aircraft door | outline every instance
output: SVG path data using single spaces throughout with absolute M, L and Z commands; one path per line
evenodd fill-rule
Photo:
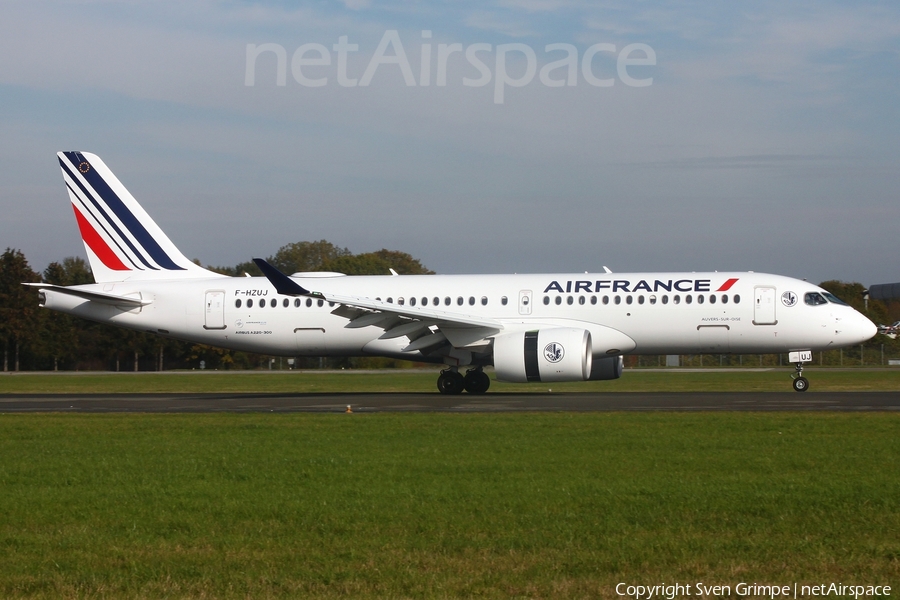
M 215 290 L 211 291 L 206 291 L 205 298 L 205 329 L 225 329 L 225 316 L 224 312 L 225 304 L 225 292 L 220 290 Z
M 754 291 L 754 314 L 753 325 L 773 325 L 777 324 L 776 313 L 776 289 L 773 287 L 756 287 Z
M 730 325 L 702 325 L 697 327 L 699 343 L 699 351 L 702 353 L 726 353 L 730 351 Z
M 519 293 L 519 298 L 518 302 L 519 312 L 520 315 L 530 315 L 532 312 L 531 304 L 532 304 L 532 290 L 521 290 Z
M 298 355 L 305 356 L 320 356 L 324 354 L 326 350 L 325 339 L 325 332 L 324 328 L 298 328 L 294 329 L 296 348 Z

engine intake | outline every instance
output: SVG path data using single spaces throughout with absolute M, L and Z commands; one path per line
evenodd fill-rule
M 493 349 L 494 366 L 497 380 L 513 382 L 585 381 L 591 377 L 592 369 L 592 351 L 591 334 L 588 330 L 573 328 L 552 328 L 541 330 L 506 334 L 495 337 Z

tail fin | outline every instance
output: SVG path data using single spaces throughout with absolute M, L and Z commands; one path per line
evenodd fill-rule
M 133 280 L 196 278 L 219 276 L 187 260 L 98 156 L 82 152 L 58 152 L 58 159 L 95 280 L 99 283 Z

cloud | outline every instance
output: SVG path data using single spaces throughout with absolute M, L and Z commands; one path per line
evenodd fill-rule
M 515 38 L 531 37 L 536 35 L 534 31 L 526 24 L 522 21 L 494 12 L 483 10 L 477 10 L 468 14 L 465 20 L 465 24 L 469 27 L 481 30 L 499 33 L 502 35 Z
M 900 210 L 896 202 L 900 123 L 897 72 L 900 19 L 892 6 L 871 4 L 755 5 L 504 0 L 492 3 L 371 3 L 353 10 L 338 3 L 297 5 L 207 1 L 200 3 L 10 3 L 0 24 L 0 51 L 17 58 L 0 63 L 4 110 L 0 117 L 0 200 L 15 219 L 0 220 L 0 237 L 46 262 L 81 251 L 52 155 L 57 149 L 80 148 L 99 152 L 189 254 L 219 264 L 233 263 L 299 239 L 327 239 L 360 252 L 392 244 L 443 272 L 590 269 L 601 260 L 622 268 L 742 268 L 781 271 L 790 248 L 828 239 L 831 253 L 878 256 L 878 239 L 891 239 Z M 460 82 L 472 74 L 462 52 L 450 57 L 447 87 L 425 86 L 406 87 L 395 65 L 383 65 L 369 87 L 342 88 L 334 82 L 336 65 L 318 67 L 331 83 L 317 89 L 300 86 L 289 75 L 286 87 L 275 86 L 274 60 L 260 61 L 255 87 L 244 86 L 246 44 L 280 43 L 288 55 L 307 41 L 331 47 L 342 34 L 361 47 L 349 60 L 350 76 L 359 78 L 385 30 L 397 28 L 418 79 L 423 29 L 433 29 L 432 59 L 438 44 L 504 43 L 513 37 L 533 46 L 542 62 L 544 43 L 571 42 L 582 52 L 591 43 L 648 43 L 658 54 L 649 88 L 575 86 L 507 88 L 504 105 L 493 104 L 493 86 L 467 87 Z M 848 259 L 837 273 L 829 257 L 810 257 L 804 276 L 891 279 L 862 259 Z M 765 249 L 734 225 L 754 221 L 766 235 Z M 545 253 L 546 240 L 565 240 L 563 252 Z M 615 61 L 595 65 L 615 77 Z M 787 206 L 803 220 L 784 218 Z

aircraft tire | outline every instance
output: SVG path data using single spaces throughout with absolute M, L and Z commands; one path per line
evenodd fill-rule
M 483 394 L 487 392 L 490 386 L 490 377 L 480 369 L 476 369 L 467 372 L 464 379 L 464 385 L 465 391 L 471 394 Z
M 804 392 L 808 390 L 809 384 L 808 380 L 804 377 L 798 377 L 793 380 L 793 389 L 797 392 Z
M 447 371 L 442 371 L 437 381 L 437 387 L 441 394 L 445 394 L 456 395 L 461 393 L 465 386 L 465 379 L 458 371 L 446 370 Z

